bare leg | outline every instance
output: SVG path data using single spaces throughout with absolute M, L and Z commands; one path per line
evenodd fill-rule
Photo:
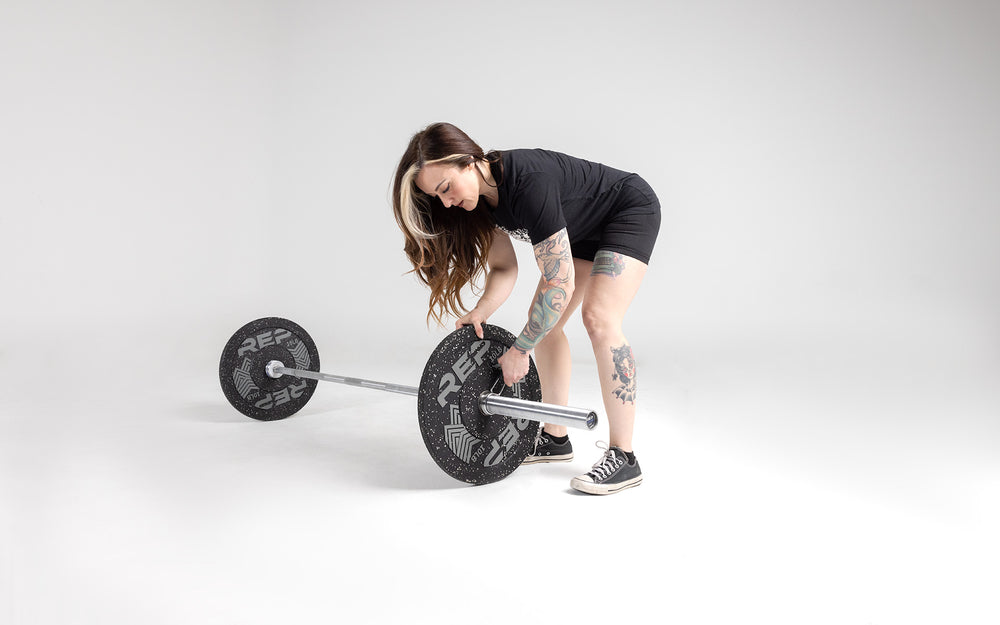
M 534 359 L 538 370 L 542 391 L 542 402 L 560 405 L 568 405 L 571 370 L 571 358 L 569 342 L 564 332 L 564 327 L 569 318 L 583 300 L 587 290 L 592 262 L 574 258 L 576 280 L 573 296 L 556 325 L 535 348 Z M 555 436 L 565 436 L 568 430 L 565 426 L 546 424 L 543 430 Z
M 610 445 L 618 447 L 625 451 L 631 451 L 636 409 L 636 379 L 635 360 L 631 345 L 621 330 L 625 314 L 641 283 L 647 268 L 644 263 L 619 253 L 600 250 L 596 257 L 582 309 L 583 321 L 590 337 L 597 364 L 603 399 L 609 422 Z

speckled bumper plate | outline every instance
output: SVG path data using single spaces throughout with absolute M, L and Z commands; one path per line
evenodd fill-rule
M 480 340 L 471 326 L 456 330 L 439 343 L 428 360 L 420 382 L 418 398 L 418 415 L 420 430 L 429 453 L 442 470 L 458 480 L 477 485 L 495 482 L 504 478 L 516 469 L 532 450 L 539 422 L 498 416 L 486 417 L 479 409 L 479 395 L 486 391 L 533 401 L 541 401 L 541 388 L 535 364 L 531 361 L 528 375 L 512 387 L 505 387 L 496 361 L 516 340 L 511 333 L 497 326 L 483 324 L 484 338 Z
M 286 418 L 299 410 L 307 403 L 315 389 L 318 381 L 286 376 L 271 379 L 264 370 L 269 361 L 280 361 L 284 366 L 319 372 L 319 357 L 316 345 L 303 328 L 291 321 L 277 317 L 268 317 L 255 320 L 241 327 L 228 341 L 222 353 L 219 368 L 220 383 L 227 399 L 240 413 L 258 420 L 269 421 Z

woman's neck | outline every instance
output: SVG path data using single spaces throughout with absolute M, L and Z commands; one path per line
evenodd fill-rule
M 498 192 L 497 185 L 493 177 L 492 172 L 488 164 L 480 163 L 476 163 L 480 173 L 479 194 L 484 197 L 491 206 L 495 208 L 498 203 Z

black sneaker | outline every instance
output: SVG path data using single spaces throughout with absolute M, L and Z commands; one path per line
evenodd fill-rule
M 624 451 L 616 446 L 609 449 L 598 442 L 598 447 L 606 451 L 604 455 L 593 467 L 588 473 L 573 478 L 570 484 L 572 488 L 585 493 L 599 495 L 613 494 L 626 489 L 640 485 L 642 481 L 642 474 L 636 459 L 630 464 Z
M 531 454 L 524 459 L 522 464 L 528 464 L 558 462 L 568 462 L 572 460 L 574 456 L 571 442 L 567 439 L 565 443 L 558 443 L 552 440 L 552 435 L 547 433 L 540 429 L 538 435 L 536 436 L 534 448 Z

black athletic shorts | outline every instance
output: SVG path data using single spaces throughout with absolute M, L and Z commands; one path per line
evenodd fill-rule
M 613 203 L 614 208 L 598 233 L 581 241 L 572 241 L 571 246 L 573 257 L 593 261 L 598 250 L 607 250 L 620 253 L 648 264 L 655 244 L 661 221 L 660 204 L 652 188 L 640 176 L 633 174 L 616 183 L 607 193 L 614 194 Z

